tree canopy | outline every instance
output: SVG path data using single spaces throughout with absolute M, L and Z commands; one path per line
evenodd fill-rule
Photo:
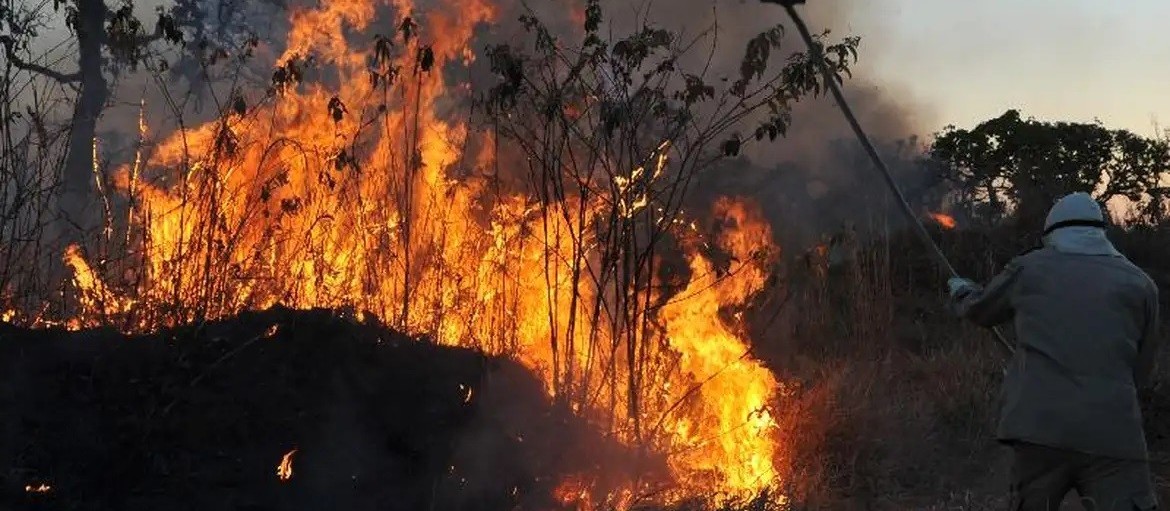
M 1143 137 L 1126 130 L 1105 128 L 1101 123 L 1051 122 L 1023 118 L 1018 110 L 1009 110 L 1001 116 L 985 121 L 968 130 L 947 126 L 937 137 L 928 153 L 956 192 L 959 205 L 973 218 L 990 222 L 1009 220 L 1030 228 L 1041 222 L 1051 204 L 1059 197 L 1075 191 L 1089 192 L 1102 203 L 1122 196 L 1137 205 L 1146 220 L 1157 221 L 1166 217 L 1167 180 L 1170 176 L 1170 142 L 1163 139 Z

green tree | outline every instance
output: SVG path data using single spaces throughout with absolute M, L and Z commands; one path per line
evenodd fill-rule
M 953 185 L 959 204 L 965 206 L 969 215 L 988 222 L 1010 220 L 1025 229 L 1034 229 L 1057 198 L 1070 192 L 1083 191 L 1091 193 L 1102 203 L 1118 197 L 1125 197 L 1142 208 L 1148 220 L 1156 221 L 1166 215 L 1164 180 L 1170 176 L 1170 145 L 1166 140 L 1142 137 L 1126 130 L 1107 129 L 1100 123 L 1047 122 L 1022 118 L 1018 111 L 1010 110 L 999 117 L 985 121 L 970 130 L 948 126 L 938 135 L 929 152 L 944 178 Z

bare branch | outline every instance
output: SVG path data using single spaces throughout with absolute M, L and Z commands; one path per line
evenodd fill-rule
M 34 72 L 53 79 L 62 83 L 70 83 L 80 81 L 81 77 L 81 72 L 76 72 L 67 74 L 59 72 L 44 66 L 28 62 L 19 57 L 15 49 L 16 41 L 9 36 L 0 36 L 0 42 L 4 47 L 6 57 L 16 68 L 27 71 Z

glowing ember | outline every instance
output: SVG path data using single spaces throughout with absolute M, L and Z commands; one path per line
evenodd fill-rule
M 464 393 L 463 403 L 470 403 L 472 399 L 473 395 L 473 388 L 469 386 L 464 384 L 460 384 L 460 388 Z
M 949 215 L 941 213 L 930 213 L 931 218 L 935 220 L 942 228 L 947 229 L 953 229 L 958 225 L 955 219 Z
M 26 485 L 24 490 L 28 493 L 49 493 L 53 489 L 49 485 L 42 483 L 35 485 Z
M 586 510 L 591 509 L 589 502 L 589 493 L 584 484 L 580 478 L 571 476 L 564 479 L 553 491 L 553 495 L 563 508 L 570 509 Z
M 282 459 L 276 470 L 278 478 L 282 481 L 290 480 L 293 474 L 292 461 L 292 457 L 298 450 L 294 449 L 283 455 Z

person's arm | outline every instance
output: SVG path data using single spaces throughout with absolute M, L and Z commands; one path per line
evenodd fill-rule
M 1017 261 L 1013 260 L 995 277 L 984 287 L 975 286 L 959 292 L 952 299 L 952 307 L 957 315 L 981 326 L 990 327 L 1009 321 L 1013 317 L 1014 313 L 1011 302 L 1012 291 L 1017 281 L 1022 268 Z
M 1158 291 L 1156 285 L 1152 285 L 1152 290 L 1146 304 L 1146 322 L 1139 348 L 1138 358 L 1134 376 L 1135 383 L 1139 389 L 1147 388 L 1151 383 L 1151 377 L 1156 364 L 1156 359 L 1160 342 L 1159 331 L 1160 325 Z

